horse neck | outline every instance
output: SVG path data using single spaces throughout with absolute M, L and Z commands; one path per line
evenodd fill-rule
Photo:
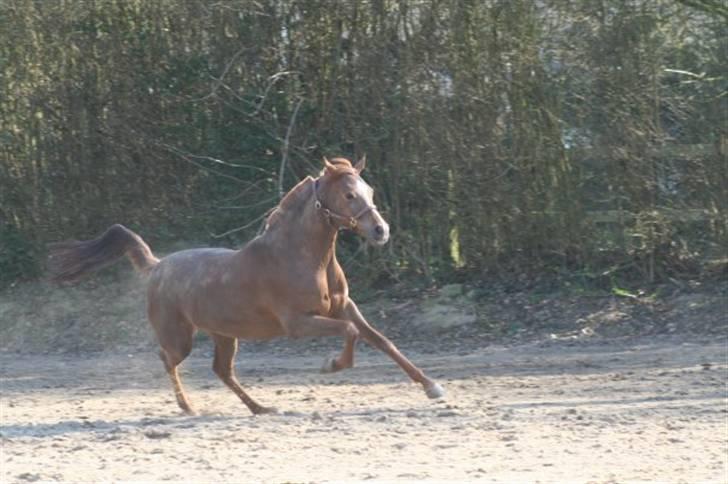
M 276 244 L 284 253 L 294 255 L 299 262 L 310 263 L 313 267 L 326 268 L 334 255 L 337 235 L 337 231 L 315 207 L 314 202 L 313 184 L 311 182 L 310 193 L 299 206 L 288 208 L 274 228 Z

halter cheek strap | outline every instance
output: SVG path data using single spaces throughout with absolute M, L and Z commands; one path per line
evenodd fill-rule
M 319 179 L 317 178 L 314 184 L 314 205 L 317 211 L 321 211 L 326 218 L 330 225 L 335 225 L 331 223 L 332 218 L 337 220 L 346 222 L 335 226 L 338 228 L 343 228 L 354 229 L 358 224 L 358 220 L 363 216 L 371 211 L 376 210 L 376 205 L 368 205 L 354 216 L 347 216 L 336 213 L 325 207 L 323 205 L 319 199 L 318 194 L 318 189 Z

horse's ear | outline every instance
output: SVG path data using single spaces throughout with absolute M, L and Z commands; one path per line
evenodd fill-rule
M 323 159 L 324 163 L 324 171 L 327 172 L 332 173 L 335 171 L 335 167 L 324 155 Z
M 360 160 L 355 163 L 354 168 L 358 173 L 360 173 L 365 169 L 366 165 L 366 154 L 364 154 Z

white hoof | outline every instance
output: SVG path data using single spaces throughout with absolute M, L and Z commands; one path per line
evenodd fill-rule
M 433 382 L 431 385 L 425 388 L 426 395 L 431 399 L 435 399 L 444 397 L 445 391 L 443 387 L 437 383 Z
M 332 373 L 336 371 L 335 365 L 336 357 L 334 356 L 330 356 L 324 360 L 324 362 L 320 370 L 322 374 L 323 373 Z

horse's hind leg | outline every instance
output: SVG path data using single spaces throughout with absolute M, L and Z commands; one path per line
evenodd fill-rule
M 276 413 L 276 409 L 262 406 L 256 402 L 243 390 L 234 373 L 234 365 L 233 361 L 237 350 L 237 339 L 213 334 L 212 337 L 215 343 L 215 352 L 213 366 L 213 370 L 223 382 L 227 386 L 237 395 L 250 410 L 254 414 Z
M 156 324 L 152 320 L 152 325 L 156 331 L 158 340 L 161 347 L 159 354 L 172 383 L 176 399 L 179 406 L 187 415 L 196 415 L 187 398 L 178 373 L 178 366 L 189 354 L 192 348 L 193 337 L 195 332 L 195 327 L 189 323 L 177 322 L 168 323 L 163 321 L 162 324 Z
M 161 349 L 159 354 L 172 383 L 176 399 L 179 407 L 188 415 L 195 415 L 196 413 L 193 409 L 186 395 L 178 374 L 178 366 L 185 357 L 180 358 L 176 355 L 165 350 L 166 349 Z

